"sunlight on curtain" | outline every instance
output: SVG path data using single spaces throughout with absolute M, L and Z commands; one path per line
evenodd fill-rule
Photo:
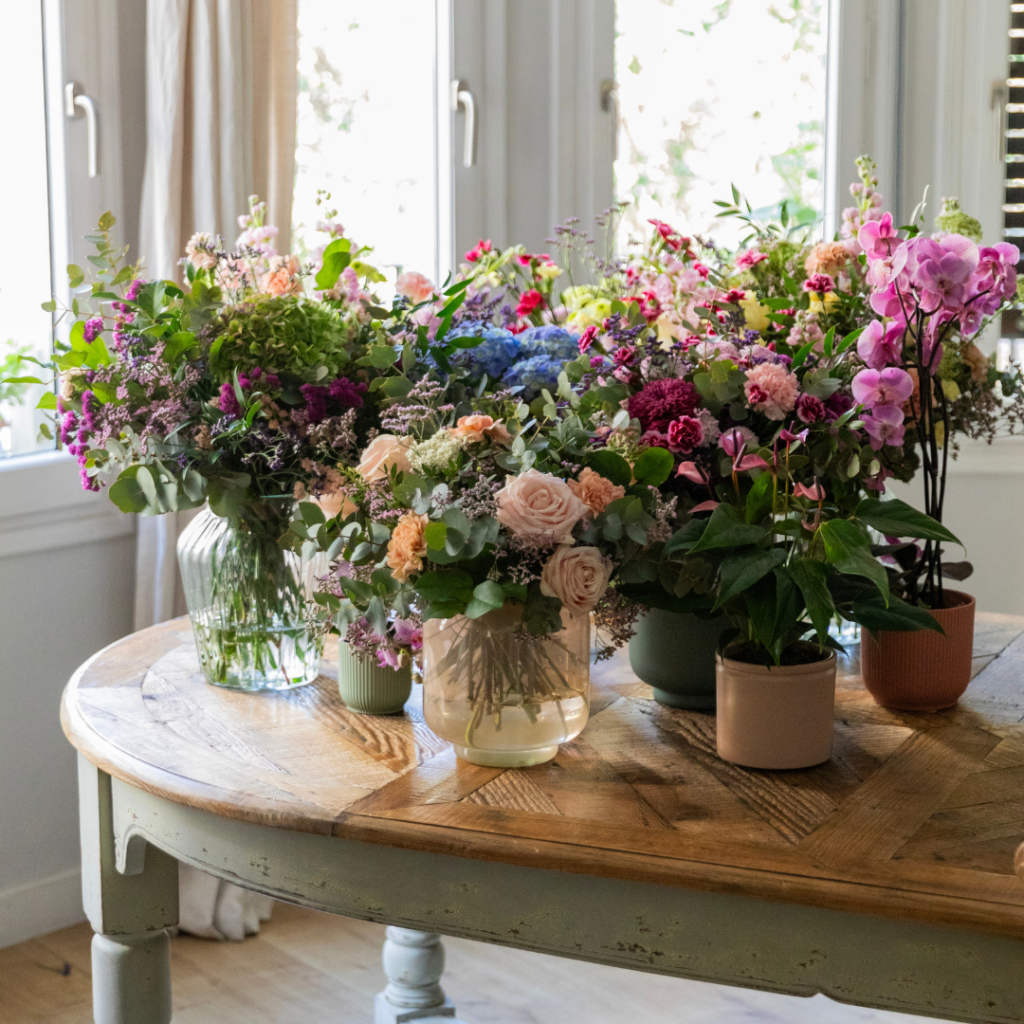
M 792 217 L 814 222 L 821 217 L 826 83 L 827 3 L 819 0 L 621 0 L 617 5 L 616 70 L 620 116 L 615 174 L 617 199 L 632 201 L 620 228 L 619 244 L 642 232 L 648 218 L 659 217 L 684 231 L 714 237 L 719 244 L 732 245 L 740 238 L 737 228 L 715 221 L 715 200 L 730 200 L 732 183 L 764 217 L 775 213 L 785 199 Z
M 4 115 L 4 138 L 17 143 L 0 164 L 0 191 L 5 196 L 4 225 L 8 244 L 0 254 L 0 378 L 10 375 L 16 352 L 47 359 L 51 343 L 51 317 L 39 308 L 51 295 L 48 193 L 41 9 L 39 4 L 10 4 L 4 10 L 5 56 L 0 65 L 0 93 L 7 98 Z M 52 447 L 54 442 L 36 438 L 45 416 L 34 409 L 44 389 L 41 385 L 0 385 L 0 458 Z M 18 376 L 36 375 L 37 367 L 22 364 Z
M 334 208 L 349 237 L 376 248 L 369 260 L 382 269 L 404 267 L 433 275 L 435 254 L 434 113 L 434 4 L 418 0 L 390 0 L 386 3 L 367 4 L 361 0 L 299 0 L 299 82 L 297 160 L 293 218 L 295 252 L 306 254 L 325 242 L 315 229 L 327 208 Z M 317 207 L 317 189 L 330 190 L 330 202 Z

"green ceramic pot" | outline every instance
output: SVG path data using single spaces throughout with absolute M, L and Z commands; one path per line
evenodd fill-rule
M 379 715 L 397 714 L 402 712 L 411 692 L 412 682 L 412 668 L 408 664 L 397 670 L 379 666 L 375 661 L 359 659 L 352 654 L 347 643 L 338 642 L 338 684 L 340 696 L 349 710 L 360 714 Z
M 707 620 L 690 613 L 677 613 L 651 608 L 639 619 L 629 646 L 630 666 L 639 678 L 653 687 L 655 699 L 662 704 L 687 710 L 712 711 L 716 708 L 716 657 L 720 635 L 729 625 L 724 617 Z

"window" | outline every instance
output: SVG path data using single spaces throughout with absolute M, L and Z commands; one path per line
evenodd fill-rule
M 309 252 L 325 241 L 315 226 L 334 208 L 348 235 L 361 244 L 376 247 L 370 262 L 391 275 L 406 267 L 435 274 L 435 179 L 434 4 L 417 0 L 391 0 L 387 3 L 367 4 L 361 0 L 299 0 L 299 83 L 297 160 L 292 229 L 297 252 Z M 331 192 L 330 201 L 317 206 L 318 188 Z
M 18 353 L 47 359 L 51 341 L 51 319 L 40 307 L 51 295 L 51 272 L 42 21 L 40 4 L 14 4 L 4 11 L 7 52 L 0 66 L 0 91 L 12 100 L 5 105 L 4 132 L 8 139 L 17 139 L 17 159 L 9 159 L 0 164 L 0 189 L 7 198 L 4 217 L 7 243 L 0 254 L 0 377 L 8 376 Z M 44 413 L 35 409 L 44 388 L 39 385 L 0 385 L 0 459 L 54 446 L 52 442 L 38 436 Z M 20 375 L 31 375 L 35 367 L 23 367 Z
M 648 218 L 658 217 L 685 231 L 715 238 L 720 244 L 733 245 L 739 240 L 739 226 L 715 220 L 717 200 L 730 200 L 730 186 L 734 183 L 762 218 L 777 216 L 784 201 L 791 220 L 811 224 L 821 219 L 823 203 L 824 127 L 826 100 L 827 3 L 820 0 L 618 0 L 615 56 L 620 116 L 615 167 L 616 199 L 630 201 L 620 228 L 619 244 L 642 233 Z

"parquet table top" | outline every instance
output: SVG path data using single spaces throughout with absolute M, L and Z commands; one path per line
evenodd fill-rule
M 449 744 L 433 735 L 424 723 L 417 687 L 404 716 L 370 717 L 349 712 L 338 696 L 331 654 L 315 684 L 288 693 L 242 694 L 215 688 L 201 680 L 187 618 L 136 633 L 98 653 L 75 674 L 64 695 L 62 719 L 68 738 L 92 763 L 133 786 L 225 817 L 396 847 L 868 913 L 1024 936 L 1024 886 L 1014 874 L 1014 854 L 1024 841 L 1024 618 L 981 614 L 976 631 L 974 679 L 958 709 L 929 715 L 883 710 L 863 690 L 854 661 L 843 664 L 837 687 L 835 750 L 831 761 L 814 769 L 783 772 L 749 770 L 721 762 L 715 754 L 714 716 L 664 708 L 631 672 L 624 653 L 594 669 L 592 718 L 584 732 L 549 764 L 519 771 L 479 767 L 457 761 Z

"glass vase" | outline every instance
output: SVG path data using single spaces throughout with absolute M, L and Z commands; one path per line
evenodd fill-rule
M 574 616 L 562 610 L 563 629 L 547 636 L 534 636 L 523 627 L 521 606 L 511 606 L 472 620 L 460 615 L 449 619 L 431 619 L 424 623 L 424 717 L 431 730 L 454 745 L 457 756 L 472 763 L 497 767 L 523 767 L 548 761 L 557 754 L 559 744 L 575 738 L 585 726 L 589 712 L 590 619 L 588 615 Z
M 291 689 L 311 682 L 319 672 L 324 635 L 312 622 L 316 577 L 326 574 L 327 564 L 322 553 L 308 559 L 279 545 L 278 540 L 288 529 L 294 504 L 290 497 L 246 503 L 236 518 L 221 518 L 206 506 L 179 537 L 177 548 L 185 595 L 202 672 L 210 684 L 246 691 Z

